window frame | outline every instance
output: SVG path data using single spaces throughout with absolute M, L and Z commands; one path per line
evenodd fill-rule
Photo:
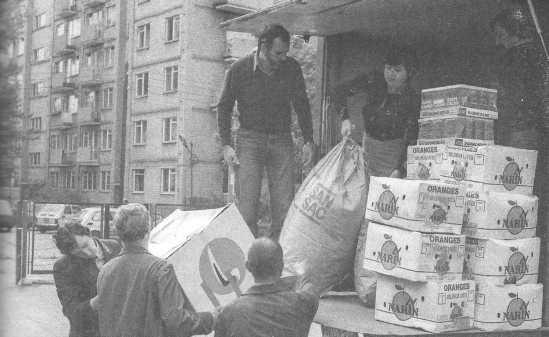
M 164 92 L 166 93 L 170 93 L 177 92 L 178 89 L 179 73 L 178 65 L 173 65 L 164 68 Z M 169 80 L 168 78 L 169 75 Z
M 144 193 L 145 191 L 145 169 L 141 168 L 139 169 L 132 169 L 132 193 Z M 136 189 L 136 180 L 138 176 L 137 174 L 139 170 L 139 177 L 141 177 L 142 181 L 141 183 L 142 185 L 140 190 Z
M 105 109 L 109 109 L 113 107 L 114 99 L 114 88 L 112 87 L 107 87 L 102 90 L 102 108 Z
M 38 30 L 47 26 L 47 21 L 46 12 L 42 12 L 42 13 L 35 15 L 34 18 L 33 26 L 34 30 Z
M 177 15 L 173 15 L 169 17 L 166 17 L 164 23 L 164 39 L 165 43 L 168 43 L 175 42 L 179 41 L 180 35 L 180 27 L 181 21 L 180 16 L 178 13 Z
M 176 193 L 177 183 L 177 179 L 176 168 L 170 167 L 168 168 L 161 168 L 160 194 L 174 194 Z M 165 183 L 167 184 L 165 187 Z M 166 180 L 167 177 L 167 182 Z
M 145 50 L 150 48 L 150 40 L 151 26 L 150 22 L 139 25 L 136 27 L 137 37 L 136 50 Z
M 136 98 L 143 98 L 148 96 L 149 90 L 149 73 L 150 72 L 146 71 L 145 72 L 137 73 L 136 76 Z M 139 84 L 140 80 L 143 83 Z
M 168 117 L 162 119 L 162 143 L 165 144 L 175 143 L 177 139 L 177 117 Z M 168 140 L 167 138 L 168 135 Z
M 100 191 L 104 192 L 108 192 L 111 191 L 111 171 L 109 170 L 101 170 L 100 187 Z
M 147 121 L 148 120 L 139 120 L 134 122 L 134 140 L 133 145 L 146 145 L 147 122 Z M 138 135 L 139 133 L 140 137 L 140 142 L 137 141 Z M 138 130 L 139 128 L 139 132 L 138 134 Z
M 105 68 L 109 68 L 114 66 L 115 52 L 115 46 L 108 46 L 103 49 L 103 67 Z
M 112 129 L 108 128 L 109 129 L 102 129 L 101 132 L 101 150 L 103 151 L 107 151 L 112 150 Z
M 29 166 L 34 167 L 40 166 L 40 152 L 30 152 L 29 155 Z

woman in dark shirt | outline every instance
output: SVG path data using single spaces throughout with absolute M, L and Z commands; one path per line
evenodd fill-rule
M 403 49 L 392 49 L 385 58 L 384 75 L 384 81 L 375 80 L 370 76 L 361 76 L 335 89 L 340 100 L 360 91 L 367 91 L 367 102 L 362 111 L 364 125 L 363 146 L 369 175 L 380 176 L 403 177 L 405 173 L 405 166 L 407 146 L 415 143 L 417 136 L 419 111 L 420 107 L 420 95 L 410 87 L 410 80 L 416 71 L 415 60 L 412 53 Z M 344 137 L 350 135 L 352 127 L 348 112 L 344 110 L 341 132 Z

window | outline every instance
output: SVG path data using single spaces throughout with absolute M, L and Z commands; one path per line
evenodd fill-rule
M 35 16 L 34 19 L 34 30 L 39 29 L 45 26 L 46 26 L 46 15 L 45 13 L 41 13 L 41 14 Z
M 178 66 L 172 66 L 164 68 L 165 80 L 164 89 L 166 92 L 170 92 L 177 91 L 178 87 Z
M 115 24 L 114 15 L 114 6 L 109 6 L 111 7 L 106 7 L 104 10 L 104 20 L 107 26 L 112 26 Z
M 85 104 L 90 106 L 92 110 L 95 110 L 96 102 L 96 95 L 95 91 L 91 91 L 87 93 L 86 97 Z
M 135 129 L 134 138 L 134 144 L 139 145 L 145 144 L 146 143 L 146 139 L 147 121 L 145 120 L 139 120 L 141 121 L 136 121 L 134 124 L 134 131 Z
M 139 97 L 144 97 L 148 95 L 148 90 L 149 74 L 148 72 L 144 72 L 136 75 L 136 96 Z
M 134 169 L 133 172 L 133 192 L 144 192 L 145 188 L 144 189 L 145 174 L 145 170 L 143 169 Z
M 101 149 L 104 150 L 108 150 L 112 149 L 112 130 L 110 129 L 103 129 L 101 132 Z
M 73 95 L 70 95 L 68 98 L 68 112 L 71 113 L 77 113 L 78 111 L 78 104 L 79 100 L 77 96 Z
M 59 187 L 59 183 L 60 181 L 59 176 L 59 172 L 57 171 L 52 171 L 54 172 L 50 172 L 49 178 L 49 182 L 51 187 L 55 188 Z
M 74 38 L 80 36 L 81 26 L 80 22 L 80 18 L 76 18 L 70 21 L 69 20 L 68 28 L 68 32 L 69 38 Z
M 106 48 L 105 47 L 103 55 L 104 57 L 104 67 L 110 67 L 114 65 L 114 55 L 115 47 L 113 46 L 111 46 Z
M 67 97 L 59 96 L 54 98 L 54 112 L 56 113 L 60 113 L 68 111 L 68 101 Z
M 93 191 L 97 190 L 97 172 L 93 171 L 86 171 L 82 173 L 82 189 L 85 191 Z
M 150 23 L 146 23 L 148 24 L 141 25 L 137 27 L 137 49 L 142 49 L 147 48 L 149 47 L 150 37 Z
M 175 193 L 176 179 L 176 172 L 175 168 L 162 168 L 161 171 L 161 192 L 164 193 Z
M 25 42 L 24 38 L 20 38 L 17 44 L 17 54 L 18 56 L 23 55 L 25 48 Z
M 64 60 L 62 60 L 54 62 L 54 73 L 64 73 L 65 71 L 65 64 L 66 64 Z
M 86 128 L 82 130 L 82 134 L 81 147 L 82 147 L 86 148 L 90 146 L 91 140 L 91 134 L 89 129 Z
M 92 12 L 87 14 L 86 17 L 86 24 L 89 25 L 97 25 L 101 23 L 103 14 L 102 11 L 95 11 L 97 12 Z
M 65 23 L 61 23 L 56 26 L 56 36 L 60 37 L 65 35 Z
M 32 152 L 29 154 L 30 158 L 30 165 L 33 166 L 39 166 L 40 164 L 40 153 L 38 152 Z
M 74 189 L 75 187 L 75 175 L 72 169 L 68 169 L 65 171 L 63 171 L 61 176 L 62 182 L 62 186 L 67 189 Z
M 41 130 L 42 123 L 41 122 L 41 117 L 35 117 L 30 119 L 30 129 L 33 130 Z
M 175 142 L 176 140 L 177 125 L 177 121 L 175 117 L 170 117 L 172 118 L 165 118 L 163 121 L 163 142 Z
M 109 191 L 111 187 L 111 172 L 109 171 L 104 170 L 102 171 L 101 172 L 101 185 L 100 187 L 101 191 Z
M 46 59 L 46 50 L 44 47 L 40 47 L 33 50 L 33 59 L 35 63 L 38 62 L 45 61 Z
M 77 150 L 78 144 L 78 135 L 77 133 L 73 133 L 71 139 L 72 137 L 72 140 L 69 145 L 69 151 L 71 152 L 75 152 Z
M 61 142 L 60 135 L 51 135 L 50 138 L 50 149 L 54 150 L 57 149 L 61 148 Z
M 77 56 L 73 58 L 69 58 L 67 61 L 67 76 L 74 76 L 79 74 L 80 59 L 79 56 Z
M 46 94 L 46 86 L 45 82 L 41 81 L 37 82 L 34 82 L 32 85 L 32 93 L 33 97 L 42 96 Z
M 165 40 L 166 42 L 175 41 L 179 40 L 179 33 L 180 19 L 179 15 L 177 15 L 170 17 L 166 18 L 165 25 Z
M 111 87 L 112 88 L 107 88 L 103 89 L 103 108 L 109 108 L 113 106 L 113 88 Z

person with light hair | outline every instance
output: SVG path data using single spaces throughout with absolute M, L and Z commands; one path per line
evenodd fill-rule
M 101 336 L 118 337 L 160 337 L 187 336 L 210 333 L 214 327 L 215 319 L 214 314 L 206 312 L 198 313 L 193 311 L 176 277 L 173 267 L 164 260 L 151 254 L 147 251 L 150 228 L 150 216 L 145 206 L 136 203 L 121 206 L 113 221 L 123 246 L 120 256 L 107 263 L 99 274 L 97 282 L 98 295 L 92 301 L 92 306 L 98 313 Z

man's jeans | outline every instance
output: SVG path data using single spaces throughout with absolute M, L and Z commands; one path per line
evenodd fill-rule
M 255 237 L 259 234 L 257 224 L 259 215 L 260 197 L 264 169 L 266 168 L 269 185 L 271 216 L 271 238 L 278 240 L 284 219 L 294 196 L 294 149 L 291 133 L 271 135 L 246 129 L 240 129 L 237 135 L 236 150 L 240 165 L 236 169 L 237 180 L 236 185 L 237 206 L 244 219 L 250 228 Z

